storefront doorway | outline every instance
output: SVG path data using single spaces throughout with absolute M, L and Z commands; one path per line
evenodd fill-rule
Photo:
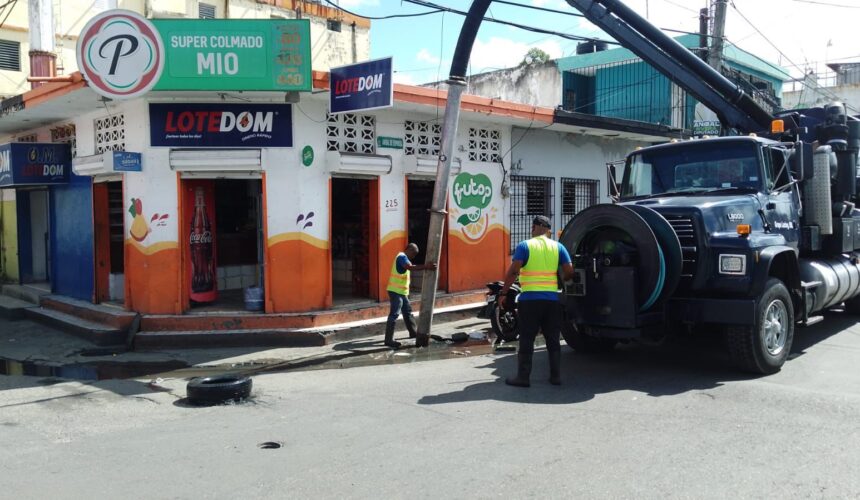
M 124 226 L 123 185 L 121 181 L 95 182 L 93 186 L 93 210 L 95 253 L 95 298 L 97 303 L 112 302 L 120 304 L 124 303 L 125 294 L 124 290 L 125 276 L 124 241 L 125 235 Z
M 416 243 L 420 249 L 419 253 L 413 261 L 414 264 L 424 264 L 426 260 L 427 241 L 430 223 L 430 212 L 435 182 L 431 180 L 407 178 L 407 234 L 408 242 Z M 443 290 L 447 289 L 447 227 L 443 232 L 443 239 L 439 270 L 438 289 Z M 422 284 L 423 271 L 414 271 L 412 275 L 410 290 L 414 293 L 420 293 Z
M 18 219 L 21 223 L 19 230 L 19 259 L 21 283 L 37 286 L 50 292 L 51 251 L 50 246 L 50 198 L 48 189 L 35 189 L 33 190 L 19 190 L 17 194 L 18 206 Z
M 378 278 L 379 212 L 378 179 L 341 178 L 333 177 L 331 186 L 332 291 L 334 305 L 342 305 L 372 299 L 378 299 Z
M 258 179 L 183 179 L 183 202 L 184 206 L 183 225 L 186 261 L 186 280 L 191 305 L 198 312 L 246 310 L 246 290 L 253 289 L 248 296 L 258 296 L 263 286 L 264 245 L 263 238 L 262 181 Z

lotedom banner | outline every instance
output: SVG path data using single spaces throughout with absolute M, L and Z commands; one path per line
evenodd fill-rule
M 151 145 L 156 146 L 200 148 L 237 148 L 292 147 L 292 110 L 290 104 L 271 104 L 177 103 L 153 103 L 149 105 Z
M 392 58 L 388 57 L 330 69 L 330 112 L 333 114 L 390 107 L 393 106 Z

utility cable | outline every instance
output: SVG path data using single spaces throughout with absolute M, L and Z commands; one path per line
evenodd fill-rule
M 353 16 L 371 20 L 383 20 L 399 18 L 408 18 L 425 16 L 444 12 L 444 10 L 440 9 L 425 12 L 405 14 L 397 14 L 382 16 L 372 16 L 362 15 L 351 11 L 339 6 L 339 5 L 331 0 L 323 0 L 329 5 L 337 9 Z

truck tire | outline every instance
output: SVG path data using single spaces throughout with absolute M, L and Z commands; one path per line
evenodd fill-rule
M 197 377 L 190 380 L 187 385 L 187 398 L 192 404 L 207 405 L 214 405 L 232 401 L 239 401 L 249 398 L 252 387 L 252 378 L 236 374 L 225 374 L 216 376 L 204 377 Z
M 582 354 L 607 353 L 613 351 L 617 341 L 612 339 L 595 338 L 582 333 L 575 325 L 565 319 L 563 323 L 561 334 L 567 345 L 577 352 Z
M 790 353 L 794 332 L 794 316 L 793 305 L 788 290 L 780 280 L 771 277 L 766 284 L 765 289 L 756 306 L 755 326 L 730 325 L 725 329 L 730 355 L 737 366 L 746 371 L 762 374 L 771 374 L 779 371 Z

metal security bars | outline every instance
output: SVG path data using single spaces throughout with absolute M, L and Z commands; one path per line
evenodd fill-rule
M 532 220 L 537 215 L 544 215 L 553 220 L 554 192 L 554 177 L 523 176 L 511 176 L 510 205 L 511 253 L 520 241 L 531 237 Z
M 600 181 L 593 179 L 567 178 L 561 178 L 561 224 L 558 229 L 563 229 L 574 215 L 588 207 L 597 204 L 599 200 Z
M 198 14 L 200 19 L 216 19 L 216 6 L 214 5 L 203 3 L 198 3 Z

